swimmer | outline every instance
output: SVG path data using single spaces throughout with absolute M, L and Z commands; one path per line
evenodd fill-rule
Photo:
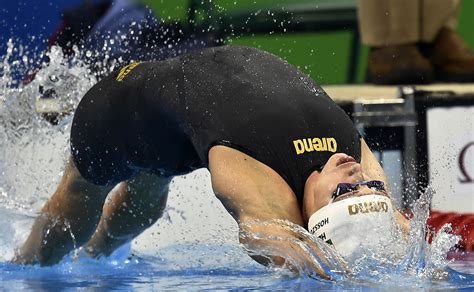
M 17 251 L 13 261 L 17 263 L 51 265 L 59 261 L 76 246 L 81 246 L 92 257 L 106 256 L 141 233 L 162 216 L 166 204 L 169 184 L 172 178 L 206 166 L 210 172 L 213 190 L 226 209 L 239 224 L 241 232 L 257 232 L 270 236 L 287 235 L 286 228 L 256 226 L 248 223 L 257 220 L 285 220 L 309 229 L 321 238 L 321 230 L 328 236 L 332 236 L 336 250 L 344 249 L 346 244 L 332 221 L 318 231 L 315 225 L 342 211 L 338 206 L 367 195 L 383 210 L 393 212 L 389 197 L 381 182 L 387 182 L 383 170 L 345 112 L 331 100 L 329 96 L 307 76 L 288 63 L 273 55 L 254 48 L 225 46 L 197 51 L 172 59 L 156 62 L 133 63 L 103 79 L 87 92 L 76 109 L 70 133 L 71 154 L 57 189 L 41 210 L 26 241 Z M 291 241 L 268 241 L 241 238 L 241 242 L 248 246 L 280 245 L 279 249 L 291 249 L 302 254 L 302 265 L 311 266 L 322 276 L 328 276 L 301 251 L 296 238 Z M 273 255 L 251 256 L 260 263 L 285 265 L 285 258 Z M 396 211 L 394 217 L 403 225 L 405 219 Z M 382 223 L 375 220 L 368 220 L 368 227 Z M 343 250 L 341 254 L 351 253 Z

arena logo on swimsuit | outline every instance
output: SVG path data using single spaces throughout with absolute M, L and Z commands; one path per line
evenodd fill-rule
M 133 63 L 126 66 L 122 68 L 116 78 L 116 81 L 121 82 L 134 68 L 138 66 L 141 62 L 136 62 L 138 63 Z
M 335 138 L 329 137 L 320 138 L 314 137 L 316 138 L 309 138 L 294 140 L 293 142 L 297 155 L 304 154 L 302 153 L 309 152 L 318 151 L 318 152 L 322 151 L 337 152 L 337 142 Z

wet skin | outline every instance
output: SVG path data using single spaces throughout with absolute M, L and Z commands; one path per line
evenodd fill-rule
M 241 233 L 261 234 L 265 238 L 281 237 L 292 239 L 287 241 L 252 239 L 240 237 L 241 243 L 251 250 L 279 250 L 280 255 L 257 256 L 251 255 L 257 261 L 264 264 L 286 265 L 285 260 L 286 256 L 296 253 L 301 255 L 299 266 L 311 267 L 317 274 L 328 278 L 321 265 L 301 249 L 302 238 L 296 237 L 283 226 L 262 227 L 262 225 L 252 225 L 251 221 L 284 220 L 306 228 L 309 216 L 329 203 L 330 198 L 338 183 L 345 182 L 353 183 L 358 181 L 373 179 L 386 181 L 383 171 L 375 158 L 362 139 L 362 159 L 360 164 L 345 154 L 339 153 L 332 156 L 321 172 L 312 173 L 306 183 L 303 210 L 299 206 L 295 195 L 287 183 L 270 167 L 243 153 L 225 146 L 214 146 L 209 152 L 209 167 L 213 189 L 217 196 L 239 225 Z M 77 170 L 73 163 L 69 163 L 64 172 L 63 178 L 54 195 L 45 205 L 30 235 L 25 243 L 18 251 L 13 261 L 17 263 L 51 265 L 56 263 L 74 247 L 70 233 L 75 234 L 75 243 L 84 246 L 91 256 L 96 257 L 109 254 L 117 247 L 135 237 L 156 221 L 160 217 L 165 206 L 170 178 L 166 180 L 142 173 L 128 180 L 112 191 L 111 199 L 104 202 L 111 187 L 105 188 L 98 187 L 86 181 Z M 318 246 L 313 242 L 304 242 L 309 246 L 318 254 Z M 320 257 L 325 264 L 335 269 L 334 264 L 327 261 L 322 253 Z M 136 220 L 129 214 L 143 214 L 143 220 Z M 62 228 L 61 222 L 68 222 L 69 229 Z M 48 237 L 48 244 L 42 245 L 46 233 Z M 358 193 L 363 194 L 364 187 Z M 51 229 L 53 223 L 57 228 Z

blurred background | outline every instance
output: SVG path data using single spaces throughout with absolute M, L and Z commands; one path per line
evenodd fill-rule
M 286 59 L 308 74 L 320 84 L 364 83 L 367 60 L 368 48 L 360 44 L 357 27 L 356 0 L 350 0 L 230 0 L 197 1 L 183 0 L 142 0 L 137 2 L 150 7 L 158 20 L 173 24 L 179 23 L 183 27 L 200 26 L 213 32 L 218 39 L 229 44 L 242 44 L 258 47 L 274 53 Z M 65 10 L 83 3 L 99 3 L 108 1 L 57 0 L 53 1 L 42 1 L 26 0 L 14 1 L 0 0 L 0 57 L 6 54 L 8 39 L 12 39 L 14 43 L 23 45 L 30 55 L 32 68 L 39 58 L 37 53 L 46 50 L 48 39 L 60 28 Z M 474 1 L 462 1 L 458 30 L 470 47 L 474 47 L 474 34 L 471 29 L 474 25 Z

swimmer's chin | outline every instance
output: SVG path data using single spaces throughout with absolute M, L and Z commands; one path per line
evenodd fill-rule
M 357 162 L 354 158 L 350 156 L 345 156 L 347 157 L 343 157 L 339 158 L 337 162 L 336 163 L 336 168 L 340 166 L 345 166 L 350 165 L 357 164 Z

